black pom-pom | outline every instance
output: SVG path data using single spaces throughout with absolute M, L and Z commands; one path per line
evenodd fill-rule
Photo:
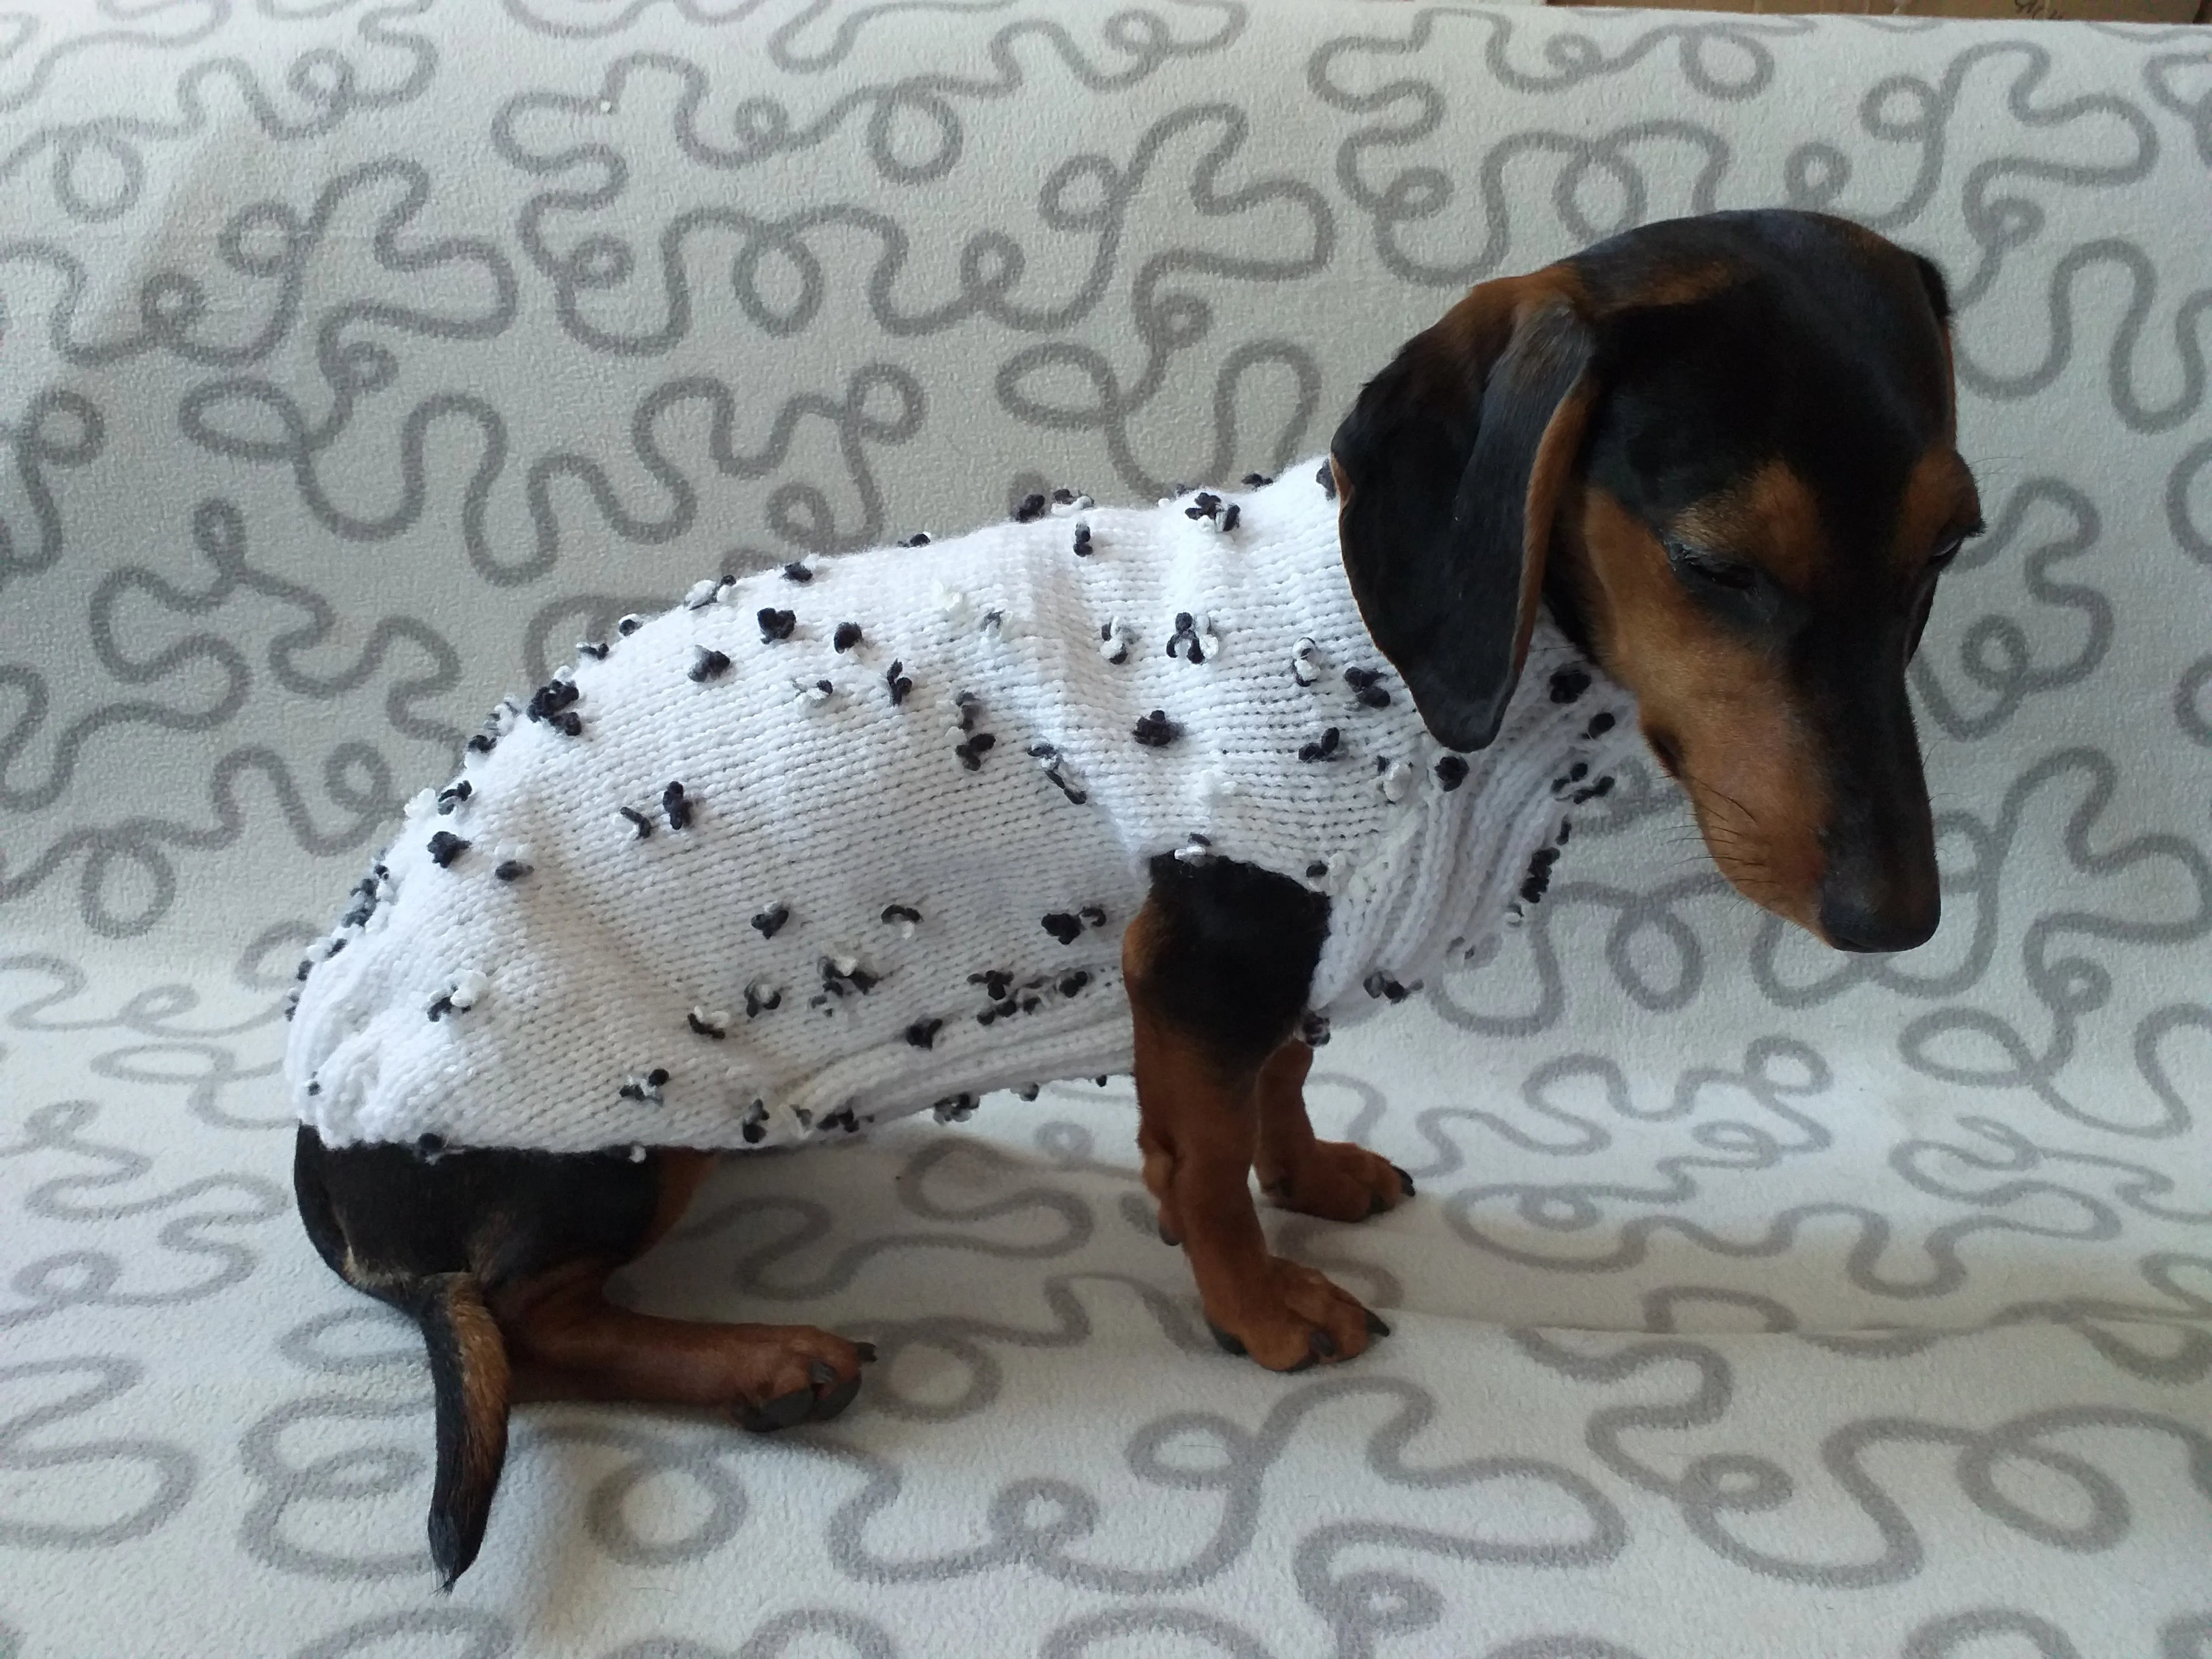
M 662 805 L 671 830 L 680 830 L 687 829 L 691 822 L 694 804 L 687 798 L 684 785 L 678 781 L 671 781 L 665 788 L 662 797 Z
M 1363 988 L 1370 997 L 1385 1000 L 1394 1003 L 1404 1000 L 1411 993 L 1410 989 L 1383 971 L 1378 969 L 1370 973 L 1363 981 Z
M 760 933 L 764 939 L 772 939 L 788 921 L 790 915 L 787 906 L 778 902 L 750 919 L 750 925 Z
M 926 1018 L 915 1021 L 905 1029 L 904 1040 L 912 1046 L 924 1049 L 933 1048 L 936 1036 L 944 1024 L 940 1018 Z
M 1025 523 L 1032 521 L 1043 514 L 1048 510 L 1048 498 L 1042 493 L 1032 493 L 1025 497 L 1015 508 L 1013 517 L 1016 521 Z
M 1326 498 L 1333 500 L 1336 498 L 1337 491 L 1332 466 L 1327 459 L 1320 465 L 1316 476 Z
M 1332 726 L 1325 729 L 1319 739 L 1302 745 L 1298 752 L 1299 761 L 1308 763 L 1325 762 L 1344 757 L 1340 746 L 1340 732 L 1339 728 Z
M 1552 869 L 1560 855 L 1556 847 L 1540 848 L 1532 857 L 1527 876 L 1519 890 L 1523 902 L 1533 904 L 1540 901 L 1547 890 Z
M 532 720 L 552 721 L 558 712 L 566 709 L 578 700 L 580 694 L 573 682 L 566 679 L 555 679 L 538 688 L 526 708 L 526 714 Z
M 904 675 L 902 661 L 895 659 L 886 672 L 884 677 L 891 704 L 895 708 L 902 704 L 912 690 L 913 681 Z
M 1164 747 L 1172 744 L 1181 734 L 1181 726 L 1168 717 L 1164 710 L 1155 709 L 1135 723 L 1133 732 L 1135 741 L 1144 746 Z
M 848 621 L 839 623 L 833 633 L 833 649 L 839 653 L 846 652 L 862 641 L 863 631 L 859 624 Z
M 472 844 L 468 841 L 447 830 L 439 830 L 432 836 L 428 843 L 428 850 L 432 861 L 440 867 L 447 867 Z
M 795 627 L 796 618 L 793 611 L 769 607 L 763 607 L 757 612 L 757 619 L 764 644 L 789 640 Z
M 814 574 L 811 568 L 802 562 L 793 562 L 783 566 L 781 574 L 785 580 L 801 585 L 811 582 Z
M 1084 927 L 1076 915 L 1067 913 L 1049 913 L 1042 918 L 1042 927 L 1063 945 L 1070 945 L 1080 935 Z
M 1435 763 L 1435 774 L 1443 790 L 1448 793 L 1457 789 L 1464 782 L 1470 769 L 1464 758 L 1455 754 L 1447 754 Z
M 730 657 L 718 650 L 702 647 L 697 648 L 695 663 L 689 672 L 689 678 L 696 683 L 703 683 L 719 677 L 726 672 L 731 665 Z

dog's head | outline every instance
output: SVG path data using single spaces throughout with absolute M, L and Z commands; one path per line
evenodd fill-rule
M 1662 766 L 1683 784 L 1715 864 L 1740 892 L 1840 949 L 1909 949 L 1933 933 L 1940 912 L 1931 817 L 1905 679 L 1942 571 L 1981 522 L 1974 479 L 1957 452 L 1947 294 L 1936 268 L 1860 227 L 1826 216 L 1780 210 L 1715 215 L 1647 226 L 1530 275 L 1479 285 L 1369 383 L 1331 442 L 1344 561 L 1365 622 L 1439 741 L 1464 750 L 1492 741 L 1518 677 L 1539 602 L 1577 644 L 1640 699 L 1642 731 Z

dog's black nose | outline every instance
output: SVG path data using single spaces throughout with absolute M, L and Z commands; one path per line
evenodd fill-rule
M 1822 931 L 1830 945 L 1839 950 L 1858 952 L 1890 952 L 1911 949 L 1926 942 L 1936 930 L 1941 908 L 1931 892 L 1924 903 L 1908 899 L 1887 904 L 1880 903 L 1859 884 L 1832 880 L 1823 884 L 1820 915 Z

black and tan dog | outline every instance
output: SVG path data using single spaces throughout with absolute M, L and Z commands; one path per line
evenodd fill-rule
M 1741 893 L 1840 950 L 1898 951 L 1926 940 L 1939 916 L 1931 818 L 1904 678 L 1942 571 L 1980 521 L 1974 482 L 1957 453 L 1946 295 L 1934 266 L 1844 221 L 1780 211 L 1707 216 L 1644 228 L 1534 273 L 1477 287 L 1370 382 L 1332 441 L 1343 560 L 1366 623 L 1439 741 L 1464 750 L 1489 744 L 1514 684 L 1538 607 L 1638 699 L 1644 737 L 1688 796 L 1712 859 Z M 448 1584 L 476 1556 L 501 1462 L 510 1404 L 543 1399 L 632 1400 L 718 1407 L 757 1430 L 833 1417 L 854 1395 L 869 1348 L 806 1327 L 682 1322 L 620 1309 L 603 1296 L 605 1281 L 674 1224 L 709 1168 L 710 1154 L 665 1149 L 644 1158 L 471 1151 L 429 1160 L 393 1145 L 330 1148 L 303 1127 L 295 1166 L 301 1209 L 317 1249 L 349 1283 L 410 1313 L 425 1333 L 435 1387 L 439 1462 L 428 1525 L 434 1556 Z M 1357 1356 L 1384 1327 L 1320 1273 L 1269 1252 L 1249 1178 L 1294 1211 L 1352 1221 L 1400 1201 L 1412 1183 L 1377 1155 L 1314 1137 L 1301 1096 L 1312 1052 L 1293 1036 L 1328 926 L 1328 901 L 1291 880 L 1222 859 L 1191 866 L 1164 859 L 1124 945 L 1146 1182 L 1224 1343 L 1278 1370 Z

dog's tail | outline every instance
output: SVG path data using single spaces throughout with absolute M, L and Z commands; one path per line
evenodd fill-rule
M 447 1590 L 472 1563 L 481 1546 L 507 1447 L 510 1372 L 505 1343 L 473 1274 L 457 1271 L 415 1279 L 410 1305 L 425 1341 L 434 1393 L 436 1466 L 427 1528 L 430 1551 Z

